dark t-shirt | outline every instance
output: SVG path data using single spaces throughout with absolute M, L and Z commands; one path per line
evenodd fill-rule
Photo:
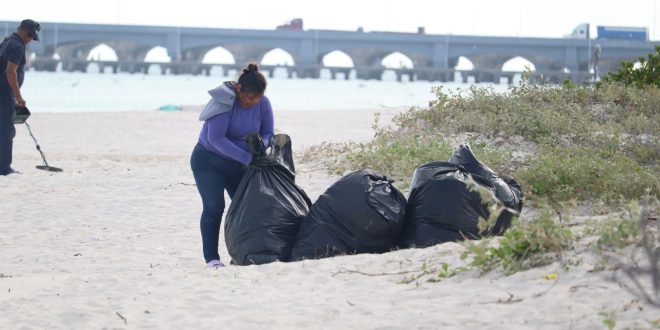
M 17 74 L 19 88 L 22 86 L 24 78 L 24 66 L 26 63 L 26 55 L 25 57 L 26 47 L 19 35 L 15 33 L 4 39 L 0 45 L 0 94 L 5 95 L 13 96 L 13 93 L 9 85 L 6 74 L 8 61 L 18 65 Z

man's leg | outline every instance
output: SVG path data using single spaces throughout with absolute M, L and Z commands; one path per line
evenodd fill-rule
M 15 102 L 13 98 L 5 95 L 0 95 L 0 175 L 6 175 L 11 173 L 12 154 L 13 146 L 13 139 L 15 136 L 15 128 L 12 120 L 12 116 L 14 109 Z

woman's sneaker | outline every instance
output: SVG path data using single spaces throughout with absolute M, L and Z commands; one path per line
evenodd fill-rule
M 210 268 L 217 269 L 226 266 L 220 261 L 222 260 L 212 260 L 211 261 L 207 263 L 207 267 Z

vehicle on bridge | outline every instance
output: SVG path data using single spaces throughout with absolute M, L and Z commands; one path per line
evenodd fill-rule
M 597 39 L 612 39 L 633 40 L 648 41 L 648 32 L 647 28 L 643 27 L 624 27 L 602 26 L 597 26 L 597 32 L 598 36 Z
M 597 35 L 596 39 L 602 40 L 604 39 L 627 40 L 631 40 L 648 41 L 648 29 L 644 27 L 626 27 L 604 26 L 597 26 Z M 565 35 L 564 38 L 571 39 L 590 39 L 590 23 L 584 23 L 577 26 L 570 35 Z

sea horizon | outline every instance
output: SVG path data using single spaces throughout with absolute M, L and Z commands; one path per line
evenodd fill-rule
M 22 93 L 32 113 L 143 111 L 154 111 L 162 107 L 177 107 L 197 106 L 206 104 L 210 98 L 207 91 L 226 81 L 236 79 L 232 76 L 215 75 L 207 76 L 113 73 L 50 72 L 27 71 Z M 275 110 L 308 111 L 363 109 L 397 109 L 415 107 L 425 107 L 436 97 L 432 92 L 433 87 L 442 86 L 447 90 L 464 90 L 470 87 L 471 83 L 412 81 L 399 82 L 393 77 L 386 77 L 382 80 L 297 79 L 275 74 L 274 78 L 267 78 L 268 84 L 266 92 Z M 508 85 L 483 83 L 479 86 L 490 86 L 499 91 L 505 91 Z

